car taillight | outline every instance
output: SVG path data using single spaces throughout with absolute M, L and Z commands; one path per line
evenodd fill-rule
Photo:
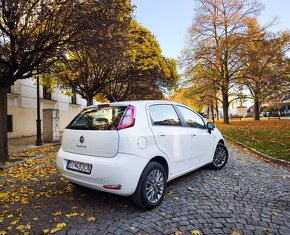
M 121 119 L 117 129 L 119 129 L 117 130 L 123 129 L 134 126 L 134 117 L 135 109 L 134 107 L 129 105 L 126 110 L 122 118 Z

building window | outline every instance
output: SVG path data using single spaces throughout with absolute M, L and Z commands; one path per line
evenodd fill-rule
M 13 116 L 11 115 L 7 115 L 7 131 L 9 132 L 13 132 Z
M 71 97 L 71 103 L 73 104 L 77 104 L 77 100 L 76 102 L 77 96 L 76 92 L 73 88 L 72 90 L 72 94 L 73 94 Z
M 43 99 L 51 100 L 51 94 L 48 90 L 48 89 L 44 84 L 43 89 Z

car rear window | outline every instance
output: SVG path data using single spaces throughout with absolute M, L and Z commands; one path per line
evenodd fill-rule
M 89 130 L 116 130 L 117 128 L 121 118 L 127 107 L 128 106 L 111 106 L 107 107 L 98 107 L 90 108 L 86 109 L 77 116 L 74 119 L 68 126 L 67 129 Z

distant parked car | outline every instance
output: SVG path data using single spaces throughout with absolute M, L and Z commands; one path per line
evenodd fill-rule
M 75 184 L 102 191 L 114 193 L 120 195 L 132 195 L 133 200 L 138 207 L 145 209 L 152 209 L 158 206 L 164 197 L 167 182 L 184 174 L 208 164 L 213 169 L 221 169 L 226 165 L 228 158 L 228 152 L 221 134 L 214 124 L 205 120 L 202 116 L 182 104 L 166 101 L 128 101 L 126 102 L 118 102 L 88 107 L 79 114 L 73 120 L 66 128 L 63 134 L 62 144 L 57 156 L 57 166 L 60 173 L 67 179 Z

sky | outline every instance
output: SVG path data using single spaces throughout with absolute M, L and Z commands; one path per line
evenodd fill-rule
M 193 18 L 195 5 L 195 0 L 132 0 L 132 3 L 136 6 L 135 13 L 135 17 L 142 26 L 148 28 L 155 36 L 160 45 L 164 56 L 177 59 L 185 45 L 186 32 L 191 24 Z M 289 29 L 290 31 L 290 0 L 259 0 L 263 3 L 265 8 L 262 12 L 261 16 L 259 16 L 259 21 L 262 25 L 268 23 L 277 16 L 278 20 L 275 25 L 271 27 L 271 31 L 275 31 Z

